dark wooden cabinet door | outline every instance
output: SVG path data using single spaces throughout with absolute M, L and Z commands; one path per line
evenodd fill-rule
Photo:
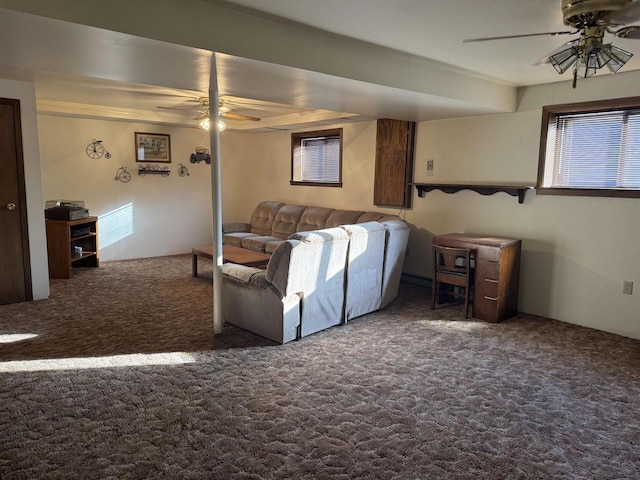
M 410 208 L 411 204 L 412 193 L 410 184 L 413 176 L 413 164 L 415 133 L 415 122 L 411 122 L 388 119 L 378 119 L 377 124 L 376 153 L 374 191 L 374 205 L 379 206 Z
M 26 198 L 19 100 L 7 99 L 0 99 L 0 304 L 14 303 L 32 299 L 32 292 L 28 240 Z

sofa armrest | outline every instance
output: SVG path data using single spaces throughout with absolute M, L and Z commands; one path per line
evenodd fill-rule
M 266 280 L 265 270 L 232 263 L 226 263 L 222 265 L 222 274 L 226 276 L 230 280 L 239 283 L 258 288 L 264 288 L 271 283 Z
M 224 321 L 267 338 L 279 343 L 286 343 L 299 337 L 299 330 L 301 319 L 301 299 L 299 295 L 293 294 L 283 298 L 274 286 L 266 280 L 264 270 L 229 263 L 222 265 L 222 306 Z
M 222 228 L 222 233 L 248 232 L 252 231 L 251 230 L 251 225 L 247 223 L 238 222 L 234 223 L 223 223 Z

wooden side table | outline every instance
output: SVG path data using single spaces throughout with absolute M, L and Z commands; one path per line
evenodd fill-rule
M 473 317 L 491 322 L 499 322 L 517 314 L 518 308 L 519 277 L 522 240 L 486 236 L 455 233 L 433 237 L 433 245 L 456 248 L 467 248 L 473 251 L 475 260 L 473 312 Z

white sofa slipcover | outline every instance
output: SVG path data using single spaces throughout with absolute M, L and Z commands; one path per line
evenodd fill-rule
M 223 314 L 225 321 L 280 343 L 284 343 L 325 329 L 340 324 L 343 318 L 345 297 L 344 292 L 349 235 L 341 227 L 315 231 L 295 233 L 276 248 L 266 270 L 228 263 L 222 266 L 223 280 Z

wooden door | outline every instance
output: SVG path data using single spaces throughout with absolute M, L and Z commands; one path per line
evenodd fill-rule
M 0 304 L 5 304 L 32 300 L 32 292 L 28 238 L 26 200 L 20 110 L 19 100 L 0 98 Z

